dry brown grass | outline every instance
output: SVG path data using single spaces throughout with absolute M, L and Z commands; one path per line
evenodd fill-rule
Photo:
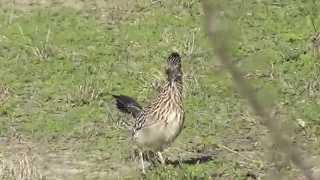
M 92 80 L 86 80 L 85 82 L 77 87 L 74 92 L 68 95 L 67 95 L 66 99 L 69 104 L 71 104 L 71 106 L 77 106 L 85 104 L 90 104 L 99 100 L 99 98 L 102 94 L 103 93 L 103 89 L 98 87 L 99 85 Z
M 10 94 L 9 88 L 4 85 L 1 85 L 0 83 L 0 104 L 5 101 L 6 101 Z
M 11 180 L 42 180 L 46 179 L 39 171 L 35 165 L 34 162 L 34 157 L 33 157 L 26 152 L 20 152 L 22 153 L 18 153 L 13 157 L 9 158 L 3 157 L 1 157 L 0 164 L 0 179 Z

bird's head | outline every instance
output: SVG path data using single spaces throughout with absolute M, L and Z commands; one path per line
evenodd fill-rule
M 167 60 L 168 66 L 168 68 L 173 70 L 174 69 L 180 69 L 181 67 L 181 59 L 180 55 L 176 52 L 172 52 L 174 53 L 171 53 Z
M 177 80 L 181 80 L 182 75 L 181 66 L 181 56 L 176 52 L 172 52 L 174 53 L 171 53 L 167 60 L 168 67 L 166 71 L 167 75 L 168 75 L 168 79 L 171 80 L 175 81 Z

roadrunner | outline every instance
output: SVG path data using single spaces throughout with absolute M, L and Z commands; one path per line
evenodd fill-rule
M 143 173 L 145 172 L 143 156 L 142 152 L 146 150 L 150 150 L 157 153 L 160 161 L 163 165 L 165 161 L 162 156 L 161 152 L 173 142 L 181 132 L 184 121 L 184 112 L 182 102 L 182 95 L 183 85 L 182 78 L 183 74 L 181 68 L 181 58 L 179 54 L 174 52 L 168 57 L 167 62 L 168 67 L 166 68 L 167 79 L 166 83 L 162 86 L 160 92 L 156 98 L 152 101 L 150 105 L 143 108 L 132 98 L 127 96 L 122 95 L 118 96 L 114 95 L 116 102 L 117 108 L 122 112 L 131 114 L 135 120 L 132 129 L 132 139 L 138 147 Z

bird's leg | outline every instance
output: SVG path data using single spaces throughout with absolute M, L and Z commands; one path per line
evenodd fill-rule
M 161 164 L 165 164 L 165 161 L 163 157 L 161 152 L 159 151 L 158 150 L 157 154 L 161 163 Z
M 145 174 L 145 169 L 144 164 L 143 155 L 142 151 L 139 151 L 139 154 L 142 167 L 142 173 Z

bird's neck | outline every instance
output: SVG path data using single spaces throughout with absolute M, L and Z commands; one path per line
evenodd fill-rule
M 182 102 L 182 98 L 183 88 L 182 77 L 181 79 L 174 81 L 169 81 L 167 84 L 166 91 L 165 89 L 166 93 L 165 91 L 166 96 L 168 96 L 168 98 L 179 104 Z

